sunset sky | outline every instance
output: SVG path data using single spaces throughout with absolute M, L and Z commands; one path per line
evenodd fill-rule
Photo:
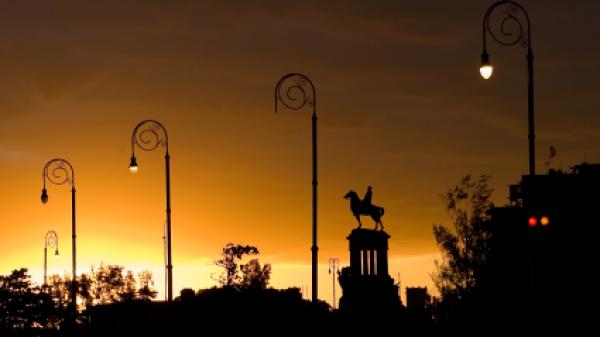
M 518 46 L 507 48 L 490 41 L 488 48 L 495 70 L 492 79 L 485 82 L 479 74 L 482 17 L 493 1 L 204 1 L 0 1 L 0 230 L 0 275 L 22 266 L 30 268 L 36 282 L 41 282 L 44 235 L 49 228 L 58 231 L 61 258 L 49 262 L 50 272 L 70 272 L 70 188 L 48 185 L 49 204 L 40 204 L 42 167 L 48 160 L 60 156 L 72 162 L 76 174 L 78 230 L 78 269 L 85 272 L 102 261 L 135 270 L 152 269 L 163 297 L 164 152 L 137 152 L 139 171 L 135 176 L 128 171 L 131 130 L 143 119 L 159 119 L 169 131 L 172 179 L 174 294 L 184 287 L 201 288 L 216 284 L 210 277 L 222 247 L 229 242 L 255 245 L 261 250 L 260 261 L 273 264 L 273 287 L 310 286 L 311 202 L 310 110 L 273 112 L 273 87 L 288 72 L 302 72 L 311 78 L 318 92 L 319 140 L 319 226 L 320 298 L 331 301 L 331 277 L 327 272 L 328 257 L 339 257 L 343 266 L 348 265 L 347 235 L 356 223 L 343 196 L 350 188 L 363 195 L 368 185 L 374 186 L 373 203 L 385 207 L 384 225 L 390 236 L 391 277 L 401 277 L 402 286 L 432 286 L 430 275 L 439 252 L 432 235 L 432 224 L 450 224 L 439 195 L 466 174 L 491 174 L 496 205 L 507 202 L 508 186 L 527 172 L 527 114 L 526 50 Z M 552 167 L 566 169 L 579 162 L 600 162 L 599 67 L 600 1 L 521 1 L 531 18 L 535 62 L 537 173 L 544 173 L 550 145 L 558 150 Z M 373 226 L 371 219 L 363 218 L 367 227 Z

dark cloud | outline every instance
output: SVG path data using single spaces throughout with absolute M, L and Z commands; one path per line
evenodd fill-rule
M 339 242 L 350 219 L 340 195 L 348 189 L 373 184 L 386 210 L 393 237 L 419 243 L 423 252 L 435 252 L 430 224 L 446 221 L 438 195 L 465 174 L 493 173 L 498 204 L 506 201 L 506 187 L 526 171 L 526 50 L 518 46 L 507 48 L 491 42 L 488 48 L 496 69 L 492 80 L 483 82 L 478 73 L 482 16 L 492 1 L 272 1 L 5 1 L 0 4 L 0 157 L 12 159 L 29 152 L 39 163 L 58 152 L 73 156 L 91 176 L 122 167 L 112 161 L 127 160 L 129 129 L 139 118 L 161 118 L 172 132 L 176 179 L 193 178 L 193 182 L 177 183 L 182 235 L 195 232 L 198 190 L 214 197 L 206 202 L 223 216 L 205 215 L 218 227 L 239 235 L 277 235 L 269 241 L 299 250 L 298 237 L 309 233 L 302 227 L 309 217 L 309 112 L 273 114 L 273 85 L 285 72 L 304 72 L 315 82 L 319 95 L 322 222 L 328 227 L 324 242 L 337 242 L 340 254 L 346 252 Z M 558 148 L 558 159 L 567 167 L 581 160 L 600 162 L 598 82 L 600 51 L 597 17 L 600 1 L 521 1 L 531 16 L 536 73 L 536 112 L 539 172 L 550 144 Z M 39 168 L 18 172 L 15 181 L 29 181 Z M 202 237 L 206 242 L 227 241 L 215 230 Z M 242 221 L 228 205 L 241 205 Z M 2 167 L 0 176 L 14 176 L 9 167 Z M 407 252 L 399 240 L 395 252 Z

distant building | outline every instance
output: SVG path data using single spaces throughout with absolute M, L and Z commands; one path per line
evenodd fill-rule
M 179 300 L 184 301 L 192 300 L 194 299 L 196 295 L 193 289 L 189 288 L 183 288 L 185 289 L 181 289 L 180 294 Z
M 432 321 L 432 313 L 431 296 L 429 295 L 427 287 L 406 287 L 406 316 L 407 322 L 417 326 L 423 327 Z
M 340 298 L 340 309 L 343 313 L 354 316 L 377 318 L 384 318 L 397 315 L 401 309 L 401 303 L 398 294 L 398 287 L 388 273 L 388 241 L 390 237 L 386 232 L 381 231 L 358 228 L 353 230 L 348 237 L 350 249 L 350 266 L 343 268 L 339 280 L 344 295 Z
M 420 310 L 425 310 L 429 306 L 431 301 L 431 297 L 428 292 L 427 287 L 406 287 L 406 306 L 407 310 L 411 311 Z
M 591 282 L 590 271 L 597 262 L 597 254 L 593 249 L 596 245 L 598 228 L 600 224 L 600 164 L 590 164 L 584 163 L 575 166 L 568 172 L 550 170 L 547 175 L 523 176 L 520 183 L 510 186 L 510 205 L 503 207 L 495 207 L 490 212 L 491 217 L 490 228 L 492 235 L 489 258 L 483 286 L 495 297 L 496 303 L 507 302 L 514 304 L 530 302 L 540 311 L 539 315 L 557 315 L 562 310 L 576 307 L 582 302 L 582 298 L 576 298 L 571 292 L 561 293 L 559 289 L 581 289 Z

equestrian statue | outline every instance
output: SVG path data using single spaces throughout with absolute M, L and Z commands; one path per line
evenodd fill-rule
M 372 204 L 372 187 L 368 185 L 367 191 L 363 199 L 361 200 L 356 192 L 351 190 L 343 197 L 350 200 L 350 208 L 352 212 L 358 223 L 358 228 L 362 228 L 362 224 L 360 218 L 361 215 L 370 216 L 375 222 L 375 230 L 383 230 L 384 227 L 381 218 L 384 213 L 384 208 L 377 206 Z

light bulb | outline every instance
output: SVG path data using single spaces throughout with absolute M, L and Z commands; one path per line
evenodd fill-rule
M 488 79 L 492 76 L 493 72 L 493 67 L 490 62 L 489 59 L 489 55 L 484 50 L 484 52 L 481 56 L 481 58 L 480 73 L 483 78 L 487 80 Z
M 135 156 L 132 155 L 129 167 L 130 171 L 130 172 L 135 173 L 138 171 L 138 167 L 137 162 Z

